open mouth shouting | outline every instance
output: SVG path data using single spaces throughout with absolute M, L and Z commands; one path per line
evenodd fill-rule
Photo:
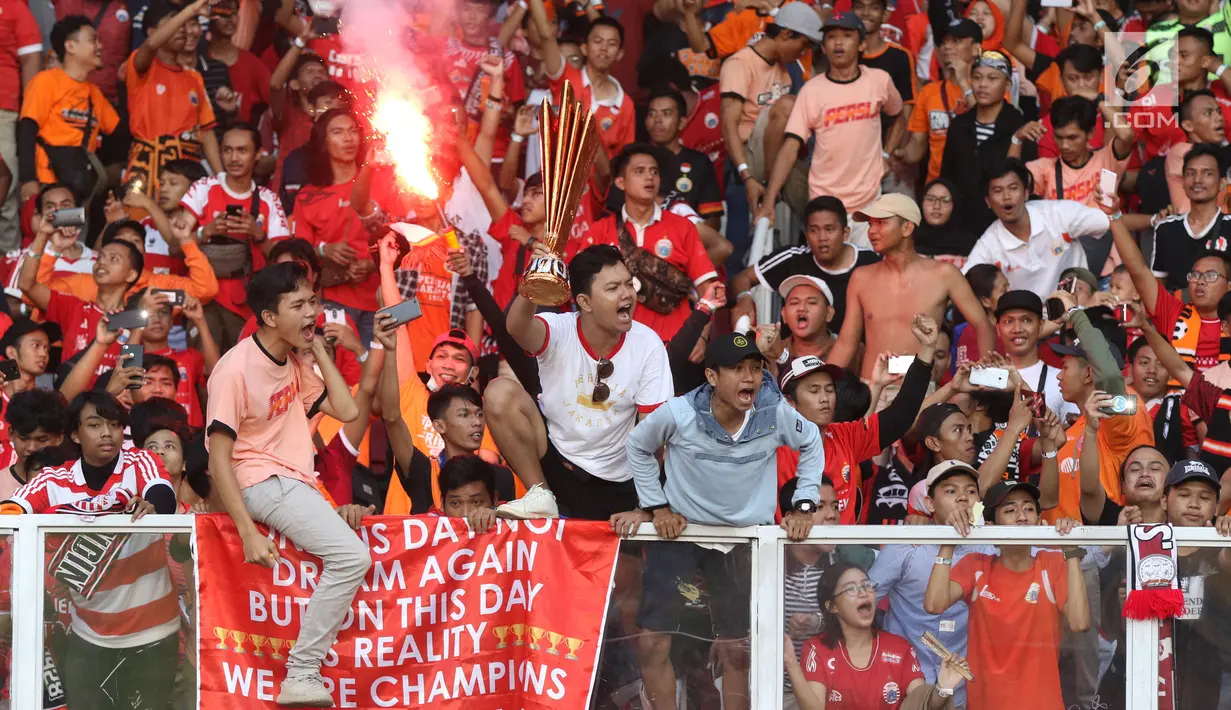
M 750 384 L 746 386 L 741 386 L 737 391 L 736 395 L 737 403 L 742 406 L 751 407 L 755 400 L 756 392 L 756 388 Z
M 616 310 L 616 313 L 618 321 L 621 325 L 631 325 L 635 303 L 634 301 L 627 304 L 618 306 Z

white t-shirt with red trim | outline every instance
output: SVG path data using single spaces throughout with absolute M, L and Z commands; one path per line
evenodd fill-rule
M 71 628 L 74 634 L 94 645 L 109 648 L 130 648 L 149 644 L 177 633 L 180 622 L 180 603 L 168 569 L 164 535 L 156 533 L 129 535 L 89 599 L 72 590 Z M 138 496 L 145 497 L 154 486 L 172 486 L 159 458 L 145 450 L 125 448 L 117 460 L 115 470 L 100 490 L 90 490 L 83 475 L 80 459 L 64 467 L 45 468 L 35 475 L 9 499 L 30 514 L 48 513 L 55 507 L 75 503 L 83 513 L 93 508 L 106 511 L 126 499 Z
M 632 473 L 628 466 L 625 443 L 640 413 L 647 414 L 674 396 L 674 387 L 666 350 L 660 337 L 650 328 L 638 322 L 624 335 L 608 358 L 613 363 L 613 374 L 604 381 L 611 390 L 605 402 L 594 403 L 592 397 L 596 383 L 599 358 L 592 350 L 581 332 L 579 313 L 565 314 L 541 313 L 535 316 L 547 327 L 546 341 L 537 356 L 543 391 L 539 396 L 539 406 L 547 424 L 549 439 L 562 456 L 594 476 L 609 481 L 631 481 Z

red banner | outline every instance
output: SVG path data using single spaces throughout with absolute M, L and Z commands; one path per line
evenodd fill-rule
M 475 536 L 464 520 L 429 516 L 404 517 L 367 517 L 358 533 L 371 549 L 372 565 L 321 671 L 338 708 L 432 707 L 477 710 L 508 708 L 586 708 L 589 704 L 618 543 L 607 523 L 563 520 L 503 521 L 485 535 Z M 199 647 L 201 709 L 236 710 L 271 707 L 285 673 L 286 656 L 298 633 L 300 619 L 322 569 L 319 560 L 275 533 L 282 559 L 274 570 L 243 563 L 242 541 L 227 515 L 197 515 L 200 636 Z

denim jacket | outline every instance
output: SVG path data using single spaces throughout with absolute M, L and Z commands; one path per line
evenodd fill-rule
M 633 429 L 627 443 L 628 457 L 643 510 L 667 505 L 690 522 L 710 525 L 747 526 L 773 523 L 777 508 L 778 448 L 785 445 L 800 452 L 798 488 L 793 500 L 817 502 L 824 463 L 824 451 L 818 428 L 799 414 L 786 401 L 771 377 L 765 377 L 755 399 L 753 411 L 737 442 L 711 414 L 712 385 L 707 384 L 665 403 Z M 666 484 L 661 486 L 656 451 L 665 444 Z

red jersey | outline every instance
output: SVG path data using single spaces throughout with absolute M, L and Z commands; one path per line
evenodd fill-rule
M 149 644 L 177 633 L 180 625 L 180 606 L 168 571 L 164 537 L 161 533 L 136 533 L 118 538 L 110 552 L 115 554 L 88 594 L 71 589 L 73 609 L 71 625 L 73 633 L 92 644 L 108 648 L 129 648 Z M 94 514 L 117 511 L 135 497 L 146 497 L 154 486 L 164 486 L 174 494 L 160 457 L 139 449 L 124 449 L 117 458 L 115 470 L 99 490 L 91 489 L 84 478 L 80 459 L 62 467 L 46 468 L 36 474 L 10 498 L 28 514 L 67 512 Z
M 471 87 L 476 77 L 480 76 L 479 61 L 489 53 L 489 46 L 472 46 L 455 37 L 449 37 L 441 47 L 443 62 L 450 83 L 464 102 L 470 94 Z M 504 73 L 503 104 L 507 106 L 523 103 L 528 97 L 520 62 L 511 51 L 503 50 Z M 502 160 L 511 139 L 510 126 L 507 121 L 502 121 L 498 128 L 493 150 L 493 160 Z M 477 109 L 481 118 L 484 103 L 488 99 L 487 83 L 484 79 L 482 83 L 483 89 Z M 479 123 L 468 107 L 471 136 L 477 135 Z
M 857 421 L 833 423 L 827 427 L 822 437 L 825 457 L 824 475 L 833 481 L 840 511 L 840 525 L 858 524 L 860 518 L 867 518 L 860 496 L 862 484 L 859 464 L 881 452 L 878 413 Z M 778 469 L 779 487 L 787 481 L 796 477 L 799 459 L 798 452 L 788 447 L 778 447 Z
M 86 349 L 94 339 L 98 323 L 104 315 L 104 311 L 95 303 L 88 303 L 73 296 L 52 290 L 46 312 L 46 320 L 62 325 L 63 341 L 62 361 L 67 361 L 79 352 Z M 121 343 L 117 340 L 105 353 L 95 374 L 100 374 L 114 367 L 121 348 Z
M 250 51 L 240 48 L 236 62 L 228 67 L 231 86 L 238 96 L 238 116 L 241 121 L 249 123 L 254 108 L 260 105 L 270 105 L 270 84 L 271 72 L 257 56 Z
M 310 137 L 313 122 L 310 116 L 301 109 L 296 98 L 292 95 L 288 95 L 281 118 L 273 127 L 278 156 L 271 184 L 272 189 L 279 190 L 282 186 L 282 172 L 285 159 L 293 151 L 307 144 Z
M 349 89 L 356 88 L 361 82 L 358 73 L 362 66 L 362 54 L 347 52 L 340 37 L 335 34 L 314 39 L 309 42 L 309 49 L 325 60 L 330 79 L 339 83 Z
M 184 276 L 188 276 L 188 270 L 182 252 L 176 256 L 171 253 L 170 245 L 154 225 L 152 218 L 148 216 L 140 222 L 146 229 L 145 242 L 145 266 L 152 274 Z
M 337 507 L 353 503 L 352 474 L 358 455 L 358 449 L 347 441 L 344 430 L 340 430 L 323 449 L 317 452 L 314 463 L 320 486 L 324 487 Z
M 322 245 L 343 242 L 349 243 L 360 259 L 370 259 L 367 233 L 356 211 L 351 209 L 350 198 L 354 182 L 350 182 L 322 187 L 308 185 L 302 188 L 295 199 L 294 232 L 296 237 L 306 240 L 316 248 Z M 377 311 L 376 293 L 381 282 L 378 271 L 373 271 L 366 281 L 356 284 L 349 283 L 324 288 L 325 299 L 365 311 Z
M 687 219 L 655 207 L 654 215 L 649 225 L 643 228 L 629 220 L 624 221 L 629 235 L 637 246 L 648 250 L 686 274 L 695 286 L 717 277 L 716 271 L 693 224 Z M 691 311 L 690 305 L 685 298 L 671 313 L 664 315 L 645 307 L 637 307 L 634 312 L 636 320 L 654 329 L 664 342 L 670 340 L 684 323 Z M 596 223 L 592 240 L 593 244 L 619 246 L 619 238 L 616 223 L 616 218 L 625 219 L 626 212 L 618 216 L 612 215 Z
M 720 190 L 724 189 L 724 173 L 727 150 L 720 123 L 721 109 L 721 97 L 719 86 L 716 84 L 699 92 L 696 105 L 685 120 L 680 132 L 682 146 L 696 150 L 707 155 L 713 164 L 718 178 Z
M 634 105 L 619 83 L 613 76 L 609 79 L 616 84 L 617 94 L 610 99 L 600 101 L 593 95 L 589 74 L 564 63 L 561 74 L 553 79 L 549 77 L 553 105 L 560 106 L 561 92 L 565 83 L 571 83 L 575 95 L 582 105 L 590 108 L 598 125 L 602 143 L 610 156 L 614 157 L 627 145 L 635 141 L 636 121 Z
M 1195 374 L 1200 374 L 1219 363 L 1222 329 L 1221 322 L 1216 318 L 1210 319 L 1201 318 L 1192 365 Z M 1157 297 L 1154 313 L 1150 314 L 1151 321 L 1157 331 L 1177 344 L 1177 330 L 1181 329 L 1178 324 L 1186 304 L 1166 290 L 1161 279 L 1158 283 Z
M 869 665 L 865 668 L 853 668 L 843 643 L 839 642 L 836 648 L 830 649 L 817 637 L 808 640 L 803 646 L 800 664 L 806 680 L 823 684 L 827 693 L 824 707 L 836 710 L 893 710 L 900 707 L 912 682 L 923 679 L 920 664 L 913 648 L 906 639 L 885 631 L 876 631 Z
M 200 225 L 206 225 L 225 215 L 229 206 L 239 207 L 244 214 L 249 214 L 253 205 L 253 196 L 251 189 L 244 193 L 235 193 L 227 186 L 225 172 L 198 181 L 191 186 L 180 204 L 191 213 Z M 286 218 L 279 200 L 273 192 L 263 187 L 257 187 L 257 220 L 264 230 L 267 239 L 273 240 L 290 236 Z M 218 278 L 219 288 L 215 301 L 232 312 L 244 316 L 251 314 L 246 302 L 246 288 L 243 278 Z M 253 242 L 251 251 L 254 271 L 264 266 L 264 258 L 258 246 Z M 235 233 L 226 236 L 243 241 L 249 241 L 248 235 Z
M 510 209 L 499 219 L 493 222 L 488 231 L 489 235 L 501 245 L 502 261 L 500 271 L 491 284 L 491 293 L 501 308 L 506 308 L 512 301 L 515 296 L 518 282 L 526 264 L 529 260 L 529 255 L 525 253 L 524 245 L 511 237 L 509 233 L 512 226 L 520 226 L 524 228 L 524 224 L 516 210 Z M 519 264 L 519 253 L 521 257 Z
M 1161 88 L 1157 91 L 1152 91 L 1140 100 L 1142 105 L 1131 108 L 1132 119 L 1138 141 L 1144 143 L 1147 159 L 1167 154 L 1173 145 L 1187 142 L 1186 134 L 1180 126 L 1177 110 L 1180 101 L 1173 96 L 1167 88 Z M 1225 121 L 1231 124 L 1231 99 L 1221 81 L 1214 81 L 1207 87 L 1213 94 L 1219 105 Z
M 21 83 L 20 63 L 23 58 L 32 54 L 40 54 L 43 50 L 41 31 L 25 0 L 0 0 L 0 110 L 16 112 L 20 111 Z M 114 92 L 114 81 L 111 90 Z
M 194 427 L 202 427 L 204 423 L 204 415 L 199 396 L 199 387 L 205 383 L 205 365 L 203 356 L 198 350 L 174 350 L 167 348 L 155 351 L 146 351 L 146 355 L 158 355 L 167 357 L 176 362 L 179 376 L 179 382 L 175 399 L 184 408 L 188 415 L 188 423 Z

